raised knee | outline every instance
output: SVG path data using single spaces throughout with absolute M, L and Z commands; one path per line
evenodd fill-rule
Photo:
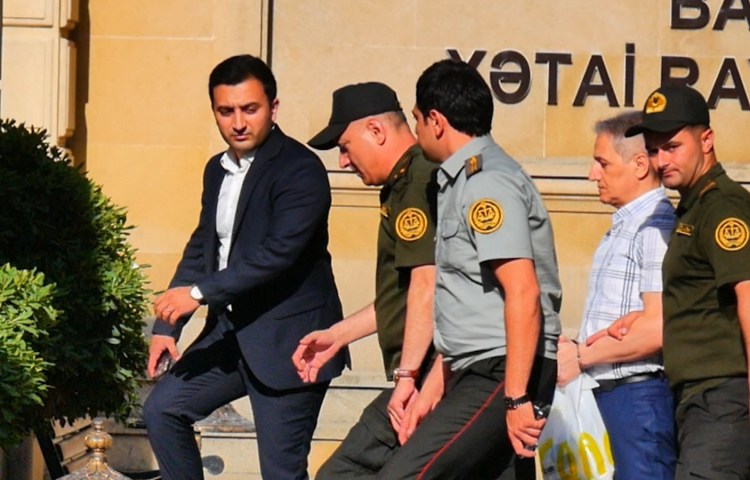
M 143 406 L 143 414 L 144 420 L 148 428 L 153 428 L 160 423 L 164 417 L 165 413 L 166 402 L 162 401 L 162 397 L 157 389 L 154 389 L 147 398 Z

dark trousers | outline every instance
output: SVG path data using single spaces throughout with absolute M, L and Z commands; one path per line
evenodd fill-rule
M 398 440 L 387 414 L 387 406 L 394 389 L 386 389 L 371 402 L 364 410 L 359 420 L 352 428 L 339 446 L 317 472 L 315 480 L 326 480 L 356 478 L 374 476 L 392 457 L 399 447 Z
M 261 384 L 244 361 L 234 336 L 227 328 L 216 327 L 207 335 L 191 346 L 165 377 L 158 382 L 144 405 L 144 415 L 150 440 L 164 480 L 199 480 L 204 478 L 200 455 L 192 425 L 219 407 L 244 396 L 249 396 L 256 429 L 261 472 L 264 480 L 284 480 L 307 479 L 307 459 L 320 408 L 329 382 L 292 390 L 278 391 Z M 291 361 L 285 358 L 268 361 Z
M 358 422 L 352 428 L 339 446 L 317 472 L 314 480 L 359 479 L 374 478 L 383 467 L 389 462 L 400 446 L 387 414 L 387 406 L 394 389 L 386 389 L 365 408 Z M 514 456 L 509 466 L 498 480 L 534 479 L 535 465 L 533 459 L 523 459 Z
M 374 478 L 391 480 L 406 479 L 465 479 L 478 480 L 499 478 L 513 464 L 514 455 L 506 430 L 504 398 L 505 357 L 477 361 L 465 369 L 454 373 L 444 397 L 425 419 L 405 445 L 399 447 L 385 410 L 391 392 L 385 392 L 366 408 L 359 423 L 355 426 L 331 459 L 321 468 L 316 479 Z M 535 363 L 529 383 L 529 394 L 537 401 L 548 404 L 552 401 L 556 377 L 556 361 L 538 358 Z M 520 479 L 535 479 L 533 458 L 516 463 L 513 477 Z
M 726 381 L 680 401 L 676 410 L 678 434 L 679 455 L 675 479 L 679 480 L 696 479 L 725 480 L 750 479 L 750 420 L 748 416 L 748 378 L 738 377 Z
M 612 390 L 595 393 L 595 398 L 608 433 L 615 466 L 615 479 L 620 480 L 673 480 L 676 460 L 676 442 L 674 418 L 674 402 L 672 393 L 666 378 L 655 378 L 641 382 L 619 385 Z

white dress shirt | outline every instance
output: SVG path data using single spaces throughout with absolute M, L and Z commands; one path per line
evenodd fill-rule
M 223 154 L 220 160 L 222 167 L 226 170 L 219 192 L 216 216 L 216 230 L 219 241 L 219 248 L 217 254 L 218 270 L 223 270 L 227 266 L 238 202 L 244 180 L 255 156 L 255 151 L 249 152 L 237 161 L 236 155 L 229 150 Z

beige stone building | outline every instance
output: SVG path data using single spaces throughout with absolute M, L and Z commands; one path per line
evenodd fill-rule
M 599 205 L 595 187 L 586 180 L 593 143 L 592 125 L 597 119 L 640 106 L 649 92 L 667 78 L 685 78 L 709 98 L 720 158 L 735 178 L 750 183 L 750 101 L 750 12 L 743 1 L 630 0 L 626 2 L 522 0 L 382 0 L 375 2 L 360 0 L 3 0 L 1 115 L 48 129 L 52 142 L 65 147 L 116 203 L 127 207 L 134 229 L 132 241 L 156 291 L 165 288 L 198 215 L 202 168 L 208 157 L 224 147 L 211 118 L 206 79 L 213 65 L 235 53 L 253 53 L 271 64 L 279 83 L 279 123 L 285 132 L 305 142 L 328 121 L 331 91 L 347 83 L 376 80 L 393 86 L 407 111 L 413 106 L 415 80 L 434 61 L 451 56 L 471 61 L 487 79 L 496 97 L 493 136 L 532 173 L 552 214 L 564 291 L 563 320 L 567 328 L 576 329 L 582 310 L 591 255 L 609 222 L 610 209 Z M 373 299 L 378 190 L 361 186 L 358 178 L 338 168 L 334 151 L 321 154 L 330 172 L 334 203 L 330 223 L 332 256 L 346 312 L 351 312 Z M 357 416 L 363 399 L 349 400 L 347 387 L 377 388 L 384 385 L 380 356 L 373 338 L 353 348 L 354 369 L 338 382 L 344 392 L 327 411 L 334 421 L 314 449 L 313 470 Z M 348 411 L 350 416 L 338 418 L 333 412 Z

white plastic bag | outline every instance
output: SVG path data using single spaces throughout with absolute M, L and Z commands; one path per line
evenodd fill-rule
M 573 381 L 564 387 L 556 389 L 553 403 L 546 423 L 540 438 L 538 452 L 544 480 L 599 480 L 612 479 L 614 474 L 614 465 L 609 444 L 609 439 L 592 391 L 599 384 L 586 374 L 581 374 Z

